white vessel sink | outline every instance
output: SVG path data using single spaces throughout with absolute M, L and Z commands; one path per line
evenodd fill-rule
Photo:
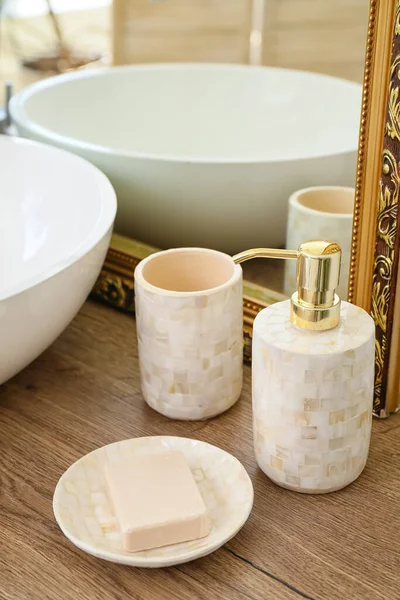
M 361 85 L 321 75 L 275 68 L 209 64 L 153 64 L 76 72 L 38 82 L 18 94 L 11 102 L 11 115 L 21 135 L 66 148 L 89 159 L 108 175 L 116 190 L 118 199 L 117 231 L 160 247 L 198 245 L 233 252 L 252 246 L 278 246 L 284 244 L 288 197 L 296 189 L 314 185 L 354 185 L 361 99 Z
M 106 177 L 91 164 L 72 154 L 31 141 L 0 136 L 0 333 L 0 385 L 32 361 L 55 340 L 76 314 L 88 295 L 100 271 L 108 246 L 116 211 L 115 192 Z

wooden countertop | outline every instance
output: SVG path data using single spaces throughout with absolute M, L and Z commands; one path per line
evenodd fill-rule
M 245 367 L 244 393 L 238 404 L 226 414 L 207 422 L 173 422 L 159 415 L 146 406 L 140 394 L 134 320 L 103 306 L 88 302 L 74 321 L 57 342 L 26 370 L 0 388 L 0 600 L 125 600 L 211 600 L 282 600 L 300 598 L 354 600 L 399 599 L 400 535 L 400 415 L 375 423 L 370 457 L 366 470 L 357 482 L 341 492 L 324 496 L 305 496 L 280 489 L 270 482 L 257 467 L 252 450 L 251 425 L 250 369 Z M 135 569 L 100 561 L 75 548 L 61 533 L 52 515 L 52 495 L 59 476 L 77 458 L 101 445 L 129 437 L 161 434 L 188 436 L 216 444 L 237 456 L 248 470 L 255 486 L 255 502 L 252 515 L 242 531 L 224 547 L 210 556 L 188 564 L 162 570 Z

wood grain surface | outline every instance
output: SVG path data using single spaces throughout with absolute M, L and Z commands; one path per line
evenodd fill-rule
M 126 64 L 144 62 L 202 61 L 251 63 L 250 40 L 252 29 L 263 32 L 261 64 L 325 73 L 361 82 L 363 76 L 369 0 L 256 0 L 190 0 L 170 0 L 166 2 L 150 3 L 146 0 L 113 0 L 113 51 L 115 64 Z M 256 5 L 262 8 L 258 11 L 254 9 Z
M 369 0 L 265 0 L 265 7 L 263 57 L 263 64 L 312 71 L 361 82 L 363 77 Z
M 0 600 L 125 600 L 211 600 L 282 600 L 300 598 L 339 600 L 394 600 L 399 598 L 400 526 L 400 416 L 375 422 L 371 453 L 366 470 L 357 482 L 345 490 L 326 496 L 305 496 L 280 489 L 267 479 L 257 467 L 252 450 L 251 418 L 250 369 L 246 367 L 244 390 L 240 402 L 227 413 L 211 421 L 187 423 L 170 421 L 145 406 L 140 393 L 134 319 L 103 306 L 88 302 L 71 325 L 52 347 L 22 373 L 0 388 Z M 160 434 L 182 435 L 213 443 L 236 455 L 248 470 L 255 488 L 255 503 L 251 517 L 241 532 L 224 547 L 212 555 L 189 564 L 162 570 L 142 570 L 102 562 L 76 549 L 61 533 L 52 515 L 52 495 L 58 479 L 66 468 L 82 455 L 102 445 L 130 437 Z

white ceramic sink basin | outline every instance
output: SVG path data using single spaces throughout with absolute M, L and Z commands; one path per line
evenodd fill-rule
M 205 246 L 233 252 L 252 246 L 265 245 L 278 246 L 284 244 L 288 196 L 297 189 L 315 185 L 335 185 L 350 186 L 354 185 L 361 99 L 361 87 L 357 84 L 321 75 L 289 70 L 231 65 L 162 64 L 158 65 L 140 65 L 72 73 L 35 83 L 15 97 L 11 104 L 12 117 L 21 135 L 66 148 L 89 159 L 108 175 L 116 190 L 118 199 L 117 231 L 160 247 L 183 246 Z
M 116 210 L 115 192 L 106 177 L 91 164 L 72 154 L 26 140 L 0 136 L 0 384 L 7 380 L 33 360 L 55 340 L 76 314 L 89 293 L 100 271 L 108 246 Z

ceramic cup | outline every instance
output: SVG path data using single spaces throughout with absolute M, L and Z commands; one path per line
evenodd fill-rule
M 153 254 L 139 263 L 135 271 L 135 294 L 136 316 L 142 391 L 146 402 L 154 409 L 170 418 L 192 420 L 210 418 L 230 408 L 239 398 L 242 386 L 243 330 L 242 287 L 242 270 L 229 255 L 217 251 L 200 248 L 179 248 Z
M 342 250 L 342 264 L 339 285 L 336 292 L 343 300 L 347 300 L 351 242 L 354 201 L 355 192 L 354 188 L 334 186 L 322 186 L 302 189 L 295 192 L 289 199 L 289 212 L 288 216 L 286 248 L 296 249 L 305 241 L 312 239 L 326 239 L 339 244 Z M 285 267 L 284 294 L 290 297 L 296 290 L 296 261 L 287 261 Z

